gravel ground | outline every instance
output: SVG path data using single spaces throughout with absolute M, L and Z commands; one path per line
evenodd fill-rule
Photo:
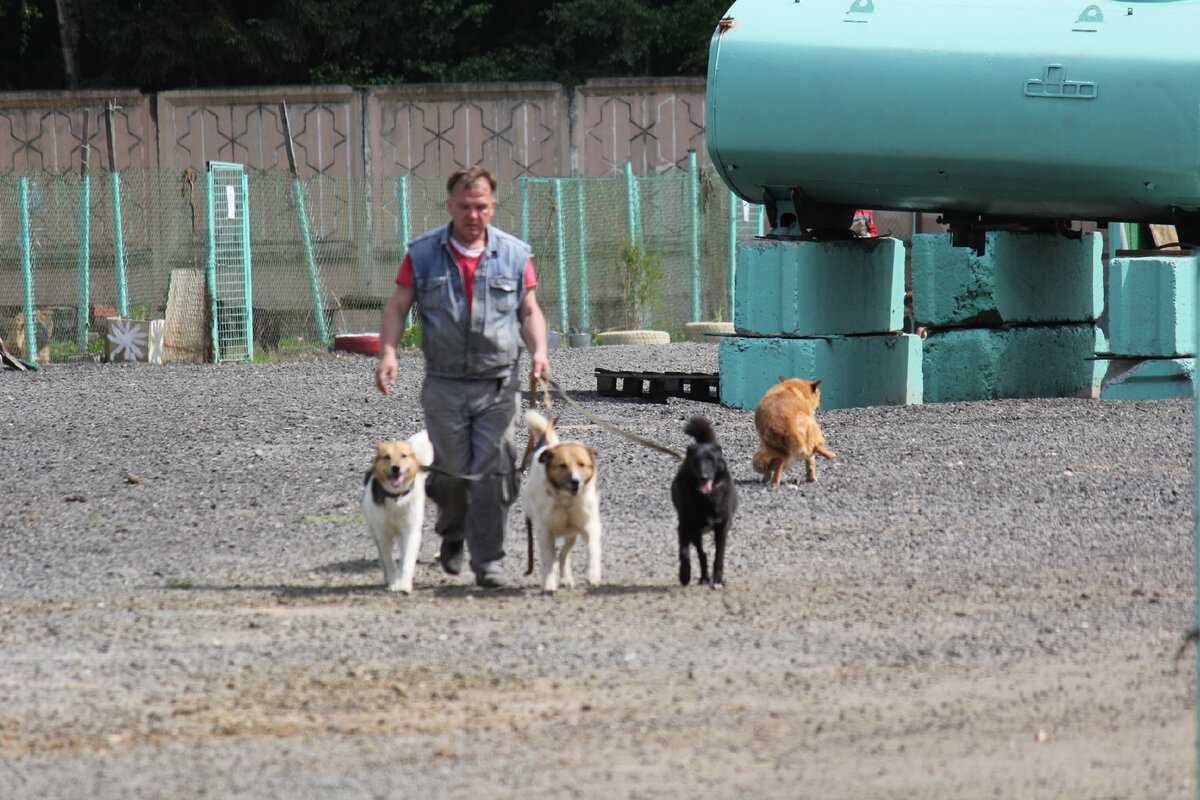
M 406 356 L 401 384 L 388 399 L 372 389 L 373 359 L 339 354 L 302 362 L 236 366 L 53 365 L 36 374 L 0 373 L 4 506 L 0 516 L 0 796 L 7 798 L 106 798 L 695 797 L 760 798 L 1193 797 L 1194 654 L 1176 658 L 1193 606 L 1191 403 L 1024 400 L 824 411 L 818 417 L 837 460 L 818 464 L 820 483 L 807 485 L 794 467 L 779 488 L 758 484 L 748 465 L 756 443 L 751 413 L 680 399 L 659 405 L 596 396 L 593 368 L 716 371 L 716 348 L 708 343 L 563 350 L 551 360 L 560 382 L 599 416 L 681 450 L 685 419 L 700 412 L 714 422 L 742 494 L 722 589 L 677 586 L 671 458 L 596 428 L 568 408 L 559 430 L 600 450 L 605 584 L 542 597 L 524 572 L 525 542 L 513 510 L 507 590 L 489 591 L 439 573 L 429 524 L 413 596 L 387 594 L 357 505 L 372 445 L 419 429 L 420 355 Z

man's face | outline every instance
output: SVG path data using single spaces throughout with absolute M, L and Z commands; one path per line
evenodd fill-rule
M 496 204 L 489 182 L 485 179 L 478 179 L 468 185 L 463 180 L 455 185 L 447 202 L 447 207 L 452 220 L 452 235 L 463 245 L 481 245 L 485 239 L 487 226 L 494 215 Z

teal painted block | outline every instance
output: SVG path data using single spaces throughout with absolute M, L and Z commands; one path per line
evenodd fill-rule
M 1196 257 L 1173 257 L 1166 253 L 1153 257 L 1118 257 L 1110 262 L 1109 285 L 1109 339 L 1111 351 L 1116 354 L 1135 356 L 1171 356 L 1195 353 L 1196 288 L 1198 261 Z
M 1119 373 L 1104 384 L 1100 396 L 1103 400 L 1136 400 L 1182 398 L 1193 396 L 1194 388 L 1195 358 L 1159 359 L 1141 362 L 1128 371 Z
M 757 336 L 815 336 L 880 333 L 901 330 L 903 323 L 904 265 L 904 245 L 895 239 L 883 238 L 818 243 L 759 239 L 743 243 L 738 248 L 734 320 L 737 331 Z
M 732 408 L 752 409 L 780 376 L 821 380 L 821 408 L 827 409 L 884 405 L 918 404 L 922 402 L 921 341 L 916 335 L 893 335 L 817 338 L 770 338 L 736 337 L 723 339 L 718 347 L 721 403 Z
M 926 402 L 971 401 L 1004 398 L 1033 397 L 1096 397 L 1106 367 L 1105 362 L 1094 359 L 1094 354 L 1105 349 L 1103 333 L 1095 325 L 1063 325 L 999 329 L 977 328 L 951 329 L 931 333 L 924 342 L 923 365 L 923 395 Z
M 994 324 L 1065 323 L 1092 322 L 1099 318 L 1103 308 L 1102 238 L 1088 232 L 1080 241 L 1047 234 L 989 232 L 985 255 L 979 258 L 971 248 L 952 248 L 950 234 L 919 234 L 912 238 L 911 267 L 914 317 L 919 324 L 934 327 L 983 327 Z

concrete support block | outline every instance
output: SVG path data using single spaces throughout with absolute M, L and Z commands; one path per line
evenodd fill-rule
M 925 341 L 922 364 L 924 378 L 923 395 L 926 402 L 968 401 L 1028 397 L 1096 397 L 1106 368 L 1106 363 L 1092 357 L 1106 348 L 1103 333 L 1093 324 L 1076 325 L 1022 327 L 1007 329 L 970 328 L 944 330 L 930 334 Z
M 916 335 L 891 335 L 817 338 L 725 338 L 719 344 L 720 390 L 722 404 L 735 408 L 752 409 L 780 376 L 821 380 L 821 409 L 829 409 L 883 405 L 917 404 L 922 402 L 922 363 L 921 340 Z
M 1194 388 L 1195 358 L 1182 358 L 1178 359 L 1157 359 L 1138 362 L 1130 369 L 1116 373 L 1103 387 L 1099 398 L 1106 400 L 1136 400 L 1182 398 L 1193 396 Z
M 985 255 L 979 258 L 971 248 L 952 248 L 950 234 L 919 234 L 912 237 L 911 270 L 914 317 L 919 324 L 934 327 L 984 327 L 1000 323 L 1013 324 L 1071 323 L 1096 321 L 1103 310 L 1102 238 L 1089 232 L 1078 241 L 1055 235 L 1001 232 L 989 232 Z
M 1199 259 L 1195 256 L 1174 255 L 1164 252 L 1154 257 L 1120 257 L 1111 259 L 1109 277 L 1109 345 L 1112 353 L 1123 355 L 1167 357 L 1195 353 L 1196 282 Z
M 904 244 L 892 238 L 820 242 L 754 240 L 738 246 L 734 323 L 738 331 L 756 336 L 816 336 L 866 334 L 899 331 L 903 326 Z

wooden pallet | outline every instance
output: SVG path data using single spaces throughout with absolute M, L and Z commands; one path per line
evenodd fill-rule
M 707 402 L 719 403 L 719 373 L 655 372 L 636 372 L 613 370 L 597 367 L 595 371 L 598 392 L 601 396 L 614 397 L 640 398 L 659 403 L 666 403 L 668 397 L 678 397 Z

